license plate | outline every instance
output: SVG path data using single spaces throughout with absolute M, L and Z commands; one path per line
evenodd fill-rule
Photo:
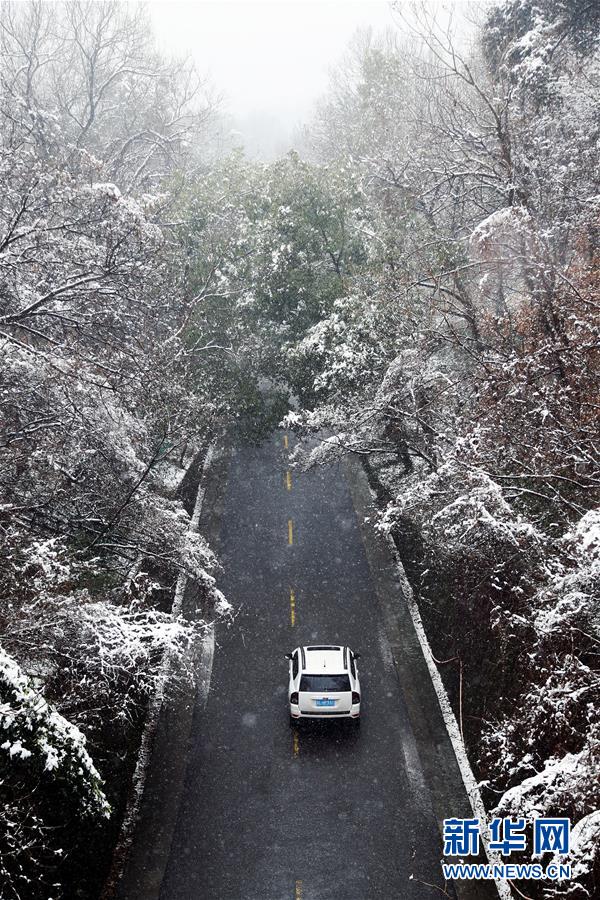
M 335 706 L 335 700 L 331 699 L 317 699 L 315 704 L 319 707 L 331 707 Z

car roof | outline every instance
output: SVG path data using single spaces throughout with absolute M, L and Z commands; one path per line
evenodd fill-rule
M 302 649 L 302 671 L 308 674 L 338 674 L 347 671 L 347 657 L 346 648 L 338 645 L 313 645 L 300 648 Z

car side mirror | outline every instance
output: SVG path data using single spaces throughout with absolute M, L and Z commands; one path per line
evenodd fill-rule
M 292 654 L 288 654 L 290 653 L 286 654 L 285 654 L 284 658 L 288 660 L 291 660 L 292 656 Z
M 361 656 L 361 654 L 359 653 L 353 653 L 353 656 L 355 660 L 359 659 Z

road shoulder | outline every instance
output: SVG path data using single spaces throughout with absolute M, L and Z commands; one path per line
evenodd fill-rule
M 169 856 L 186 776 L 190 735 L 195 708 L 205 702 L 208 693 L 214 648 L 214 630 L 210 626 L 195 644 L 188 664 L 194 673 L 194 680 L 184 689 L 166 696 L 161 703 L 151 745 L 143 792 L 130 846 L 116 892 L 117 900 L 157 900 Z M 229 461 L 229 454 L 224 446 L 214 449 L 209 470 L 204 473 L 204 481 L 198 489 L 204 491 L 198 524 L 198 529 L 218 555 L 218 543 Z M 181 598 L 181 612 L 187 619 L 196 620 L 208 617 L 196 587 L 188 582 Z

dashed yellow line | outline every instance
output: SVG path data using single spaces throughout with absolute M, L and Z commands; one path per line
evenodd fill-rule
M 283 444 L 285 449 L 287 450 L 289 445 L 288 435 L 286 433 L 283 438 Z
M 293 523 L 291 519 L 288 519 L 288 545 L 293 545 Z
M 295 884 L 295 895 L 294 900 L 302 900 L 303 893 L 302 890 L 302 882 L 301 880 L 297 880 Z
M 294 626 L 295 624 L 296 613 L 295 612 L 296 604 L 294 590 L 290 587 L 290 615 L 291 625 Z
M 286 487 L 288 491 L 291 491 L 292 487 L 292 483 L 291 474 L 289 470 L 287 470 L 286 475 Z
M 298 732 L 294 729 L 293 736 L 293 755 L 296 759 L 299 755 L 299 739 Z M 301 886 L 301 881 L 299 883 Z M 298 885 L 298 881 L 297 884 Z

